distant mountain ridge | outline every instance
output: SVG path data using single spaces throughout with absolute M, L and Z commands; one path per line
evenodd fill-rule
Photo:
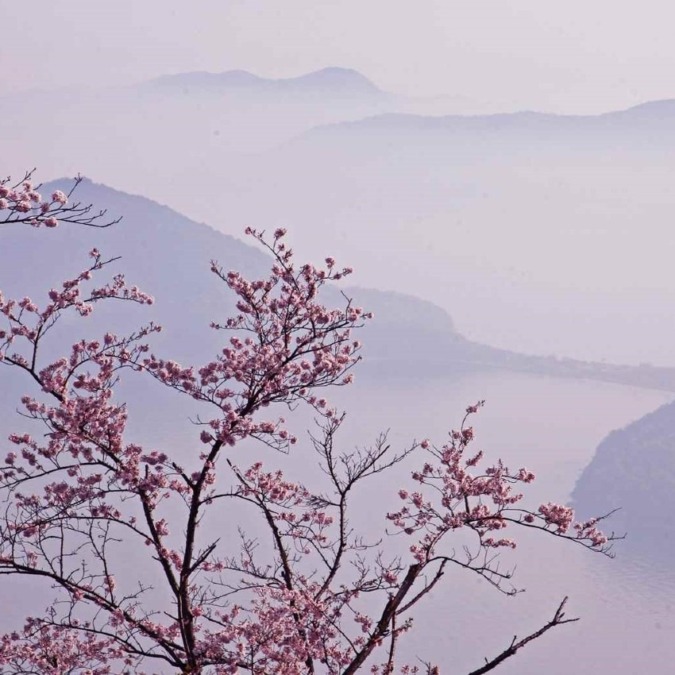
M 300 135 L 297 140 L 309 139 L 326 134 L 366 134 L 387 133 L 393 135 L 412 132 L 462 135 L 485 134 L 496 136 L 507 134 L 521 134 L 525 137 L 536 138 L 542 134 L 553 133 L 573 136 L 578 140 L 590 135 L 603 137 L 621 132 L 634 133 L 641 130 L 653 135 L 657 129 L 661 132 L 666 131 L 670 134 L 675 134 L 675 98 L 648 102 L 624 109 L 593 115 L 579 115 L 559 114 L 527 110 L 511 112 L 470 115 L 429 115 L 400 112 L 385 112 L 360 119 L 342 121 L 313 128 Z
M 220 72 L 194 71 L 163 75 L 143 81 L 137 85 L 143 88 L 162 87 L 191 87 L 209 89 L 266 88 L 293 91 L 329 89 L 365 93 L 394 95 L 384 91 L 370 79 L 355 69 L 338 66 L 329 66 L 297 76 L 277 78 L 261 76 L 244 69 L 234 69 Z M 627 107 L 595 114 L 561 114 L 528 109 L 484 114 L 437 114 L 431 115 L 403 112 L 389 112 L 368 117 L 362 120 L 339 123 L 348 126 L 373 124 L 377 121 L 395 123 L 407 126 L 426 124 L 440 128 L 471 120 L 478 125 L 494 125 L 498 127 L 517 126 L 521 123 L 532 124 L 551 123 L 574 123 L 581 120 L 595 120 L 603 122 L 610 118 L 660 117 L 664 114 L 675 115 L 675 98 L 648 101 Z
M 356 70 L 337 67 L 328 67 L 299 76 L 287 78 L 265 78 L 244 70 L 232 70 L 219 73 L 203 72 L 192 72 L 161 76 L 141 84 L 141 88 L 168 88 L 173 87 L 193 89 L 228 90 L 228 89 L 239 90 L 284 91 L 290 93 L 326 92 L 361 95 L 374 95 L 385 94 L 374 83 Z

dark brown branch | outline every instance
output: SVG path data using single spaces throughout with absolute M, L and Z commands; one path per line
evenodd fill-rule
M 530 642 L 540 637 L 550 629 L 560 625 L 578 621 L 578 618 L 565 619 L 564 609 L 568 599 L 566 596 L 558 607 L 552 619 L 538 630 L 519 641 L 515 635 L 510 646 L 497 656 L 490 660 L 486 660 L 485 665 L 480 668 L 469 673 L 469 675 L 481 675 L 494 669 L 504 661 L 516 654 L 519 650 Z
M 343 671 L 342 675 L 352 675 L 358 671 L 368 658 L 381 639 L 388 634 L 391 623 L 398 609 L 420 574 L 422 569 L 422 564 L 415 564 L 410 566 L 407 573 L 396 594 L 391 596 L 384 608 L 377 624 L 366 643 L 358 653 L 348 667 Z

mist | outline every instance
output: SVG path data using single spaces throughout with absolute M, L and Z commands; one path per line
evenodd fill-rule
M 425 437 L 443 438 L 475 400 L 488 399 L 477 429 L 487 452 L 533 468 L 541 477 L 533 496 L 573 504 L 584 517 L 620 509 L 611 522 L 629 537 L 617 545 L 617 559 L 599 561 L 531 542 L 510 559 L 532 593 L 506 600 L 482 585 L 458 582 L 418 616 L 421 634 L 401 649 L 407 658 L 435 658 L 444 673 L 475 668 L 515 633 L 524 634 L 564 596 L 574 594 L 585 628 L 574 625 L 505 664 L 503 673 L 635 673 L 650 652 L 657 672 L 667 672 L 675 652 L 661 632 L 675 627 L 675 578 L 669 564 L 675 543 L 669 519 L 650 518 L 648 513 L 675 508 L 675 274 L 675 190 L 675 99 L 671 4 L 654 0 L 635 8 L 598 3 L 444 3 L 430 0 L 404 7 L 390 3 L 210 2 L 171 8 L 155 1 L 88 4 L 79 0 L 21 7 L 0 0 L 0 16 L 9 18 L 0 50 L 0 153 L 3 174 L 19 178 L 34 166 L 47 194 L 80 174 L 79 198 L 124 220 L 101 232 L 61 226 L 51 233 L 0 224 L 0 291 L 39 296 L 73 272 L 90 247 L 105 245 L 131 279 L 159 299 L 146 317 L 165 326 L 157 347 L 191 363 L 221 348 L 216 335 L 196 333 L 235 309 L 207 274 L 211 258 L 255 278 L 269 266 L 267 254 L 244 244 L 244 229 L 285 229 L 298 260 L 324 261 L 328 255 L 355 269 L 345 293 L 376 316 L 364 331 L 364 361 L 356 384 L 333 395 L 349 414 L 343 447 L 368 444 L 384 430 L 398 447 Z M 147 412 L 130 416 L 130 434 L 187 462 L 193 459 L 195 408 L 148 388 L 123 385 L 127 402 Z M 26 383 L 0 367 L 0 454 L 8 434 L 30 426 L 15 414 Z M 0 577 L 1 631 L 10 630 L 26 616 L 19 599 L 40 607 L 46 588 L 25 584 L 19 594 Z M 358 503 L 364 529 L 375 537 L 395 491 L 383 480 Z M 113 322 L 131 330 L 139 315 L 119 311 L 91 320 L 91 335 Z M 304 453 L 280 457 L 258 448 L 265 461 L 305 472 Z M 292 423 L 305 453 L 313 414 L 299 411 Z M 135 552 L 118 559 L 123 579 L 134 577 Z M 60 345 L 78 338 L 74 325 L 66 325 Z M 263 537 L 255 524 L 246 521 L 247 531 Z

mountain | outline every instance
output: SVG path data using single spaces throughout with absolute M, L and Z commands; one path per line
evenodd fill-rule
M 675 151 L 675 102 L 662 101 L 596 116 L 567 116 L 528 112 L 470 116 L 403 115 L 404 102 L 383 92 L 375 93 L 361 75 L 342 69 L 330 69 L 288 80 L 270 81 L 245 72 L 176 75 L 131 87 L 45 94 L 31 97 L 3 97 L 0 121 L 0 152 L 10 173 L 36 164 L 44 175 L 90 174 L 125 191 L 137 191 L 224 232 L 235 235 L 246 225 L 269 229 L 286 224 L 297 234 L 303 256 L 318 257 L 327 250 L 355 265 L 359 284 L 425 297 L 454 316 L 464 336 L 515 352 L 566 355 L 589 361 L 674 365 L 675 325 L 668 312 L 675 290 L 672 272 Z M 348 91 L 364 91 L 364 96 L 342 96 L 342 81 Z
M 336 67 L 328 67 L 323 69 L 292 78 L 273 79 L 260 77 L 244 70 L 233 70 L 220 73 L 194 72 L 163 76 L 143 83 L 140 87 L 147 90 L 179 88 L 185 93 L 193 94 L 205 90 L 225 92 L 235 90 L 240 94 L 245 90 L 251 91 L 255 90 L 261 93 L 287 93 L 293 95 L 315 93 L 326 95 L 359 96 L 368 95 L 376 96 L 385 94 L 372 82 L 356 70 Z
M 395 152 L 399 156 L 405 147 L 426 152 L 430 161 L 448 160 L 448 153 L 459 153 L 462 160 L 499 165 L 525 158 L 538 162 L 547 157 L 561 161 L 582 157 L 601 160 L 597 153 L 615 158 L 634 153 L 643 158 L 667 158 L 672 144 L 675 140 L 675 100 L 648 103 L 625 110 L 585 116 L 561 115 L 528 111 L 481 115 L 440 115 L 434 116 L 388 112 L 362 119 L 342 121 L 309 130 L 290 142 L 300 148 L 315 148 L 337 142 L 348 145 L 359 145 L 362 154 Z
M 675 507 L 675 403 L 669 403 L 624 428 L 611 432 L 599 445 L 591 462 L 579 477 L 572 496 L 575 508 L 584 515 L 604 513 L 621 508 L 612 518 L 612 526 L 617 532 L 627 532 L 626 545 L 634 550 L 651 555 L 670 556 L 675 550 L 675 532 L 672 526 L 672 514 Z
M 225 197 L 234 213 L 265 227 L 277 222 L 293 223 L 312 255 L 326 242 L 326 228 L 336 255 L 351 254 L 366 286 L 379 285 L 426 297 L 459 318 L 462 330 L 473 338 L 512 350 L 573 355 L 582 359 L 672 364 L 675 328 L 668 311 L 675 288 L 670 262 L 675 244 L 672 227 L 675 200 L 670 177 L 675 169 L 675 102 L 664 101 L 597 116 L 565 116 L 526 112 L 499 115 L 434 117 L 391 113 L 317 127 L 257 157 L 246 158 L 229 177 Z M 226 230 L 226 220 L 212 220 L 215 226 Z M 374 265 L 372 251 L 379 251 Z
M 300 77 L 275 80 L 263 78 L 242 70 L 222 73 L 185 73 L 165 76 L 130 86 L 106 87 L 96 86 L 0 95 L 0 152 L 8 165 L 14 164 L 18 173 L 26 160 L 39 165 L 42 171 L 54 175 L 84 174 L 101 176 L 105 181 L 148 193 L 148 179 L 154 183 L 153 177 L 184 183 L 189 176 L 199 173 L 220 175 L 239 164 L 241 153 L 258 153 L 275 146 L 315 126 L 372 115 L 398 109 L 398 98 L 380 90 L 358 71 L 341 68 L 326 68 Z
M 232 70 L 221 73 L 215 73 L 200 71 L 161 76 L 142 83 L 139 87 L 148 89 L 157 88 L 171 88 L 175 87 L 184 88 L 186 93 L 193 89 L 223 89 L 260 86 L 270 81 L 243 70 Z
M 155 341 L 163 352 L 181 361 L 202 361 L 219 348 L 223 335 L 207 329 L 210 321 L 220 321 L 234 310 L 232 298 L 219 280 L 209 270 L 209 262 L 214 258 L 226 269 L 235 269 L 251 279 L 266 276 L 271 260 L 262 250 L 186 217 L 147 198 L 127 194 L 84 179 L 76 194 L 77 200 L 106 210 L 112 216 L 123 215 L 121 222 L 109 228 L 100 229 L 63 225 L 51 232 L 24 227 L 0 227 L 0 286 L 7 297 L 30 295 L 38 302 L 48 289 L 79 272 L 88 260 L 87 251 L 96 246 L 104 255 L 123 257 L 113 268 L 124 272 L 129 280 L 155 296 L 157 302 L 150 308 L 108 307 L 85 322 L 76 323 L 94 336 L 114 325 L 126 331 L 152 320 L 167 328 Z M 384 378 L 394 377 L 445 376 L 456 372 L 506 370 L 546 376 L 591 379 L 675 391 L 675 369 L 621 366 L 526 355 L 473 342 L 458 333 L 452 318 L 439 306 L 409 294 L 356 287 L 342 289 L 358 305 L 375 313 L 375 319 L 362 330 L 365 360 L 359 370 Z M 341 304 L 344 300 L 339 289 L 326 293 L 326 303 Z M 43 186 L 42 190 L 69 189 L 70 181 L 62 180 Z
M 77 190 L 76 198 L 83 203 L 91 203 L 113 215 L 123 215 L 122 220 L 112 227 L 100 229 L 63 225 L 52 231 L 39 231 L 28 227 L 0 226 L 0 249 L 3 253 L 0 271 L 0 286 L 7 297 L 30 295 L 38 300 L 48 289 L 73 276 L 87 263 L 89 250 L 97 246 L 105 256 L 119 256 L 123 259 L 114 265 L 116 271 L 122 270 L 129 280 L 156 297 L 155 305 L 142 310 L 143 321 L 153 320 L 169 329 L 158 338 L 181 359 L 198 359 L 209 345 L 214 349 L 222 337 L 208 330 L 209 321 L 218 321 L 234 310 L 232 299 L 223 285 L 209 270 L 210 260 L 216 260 L 226 269 L 239 271 L 251 279 L 267 275 L 271 260 L 261 249 L 219 232 L 205 224 L 197 223 L 170 209 L 143 197 L 127 194 L 84 179 Z M 454 330 L 451 318 L 440 308 L 417 298 L 401 294 L 355 288 L 345 288 L 357 303 L 377 312 L 381 326 L 393 334 L 412 327 L 418 335 L 454 336 Z M 137 325 L 139 312 L 133 309 L 114 309 L 115 322 L 131 312 L 128 328 Z M 43 191 L 68 190 L 72 182 L 61 180 L 42 186 Z M 338 289 L 328 292 L 326 302 L 342 304 L 344 300 Z M 99 319 L 95 312 L 89 325 L 104 331 L 106 318 Z M 204 334 L 215 336 L 213 340 L 204 340 Z

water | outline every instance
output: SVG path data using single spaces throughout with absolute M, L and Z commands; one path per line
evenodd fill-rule
M 416 629 L 401 642 L 401 652 L 440 664 L 443 673 L 465 673 L 481 666 L 485 657 L 493 657 L 509 645 L 514 635 L 525 636 L 550 619 L 562 597 L 569 596 L 567 615 L 581 620 L 552 630 L 507 661 L 497 671 L 506 675 L 560 675 L 602 673 L 633 675 L 646 668 L 653 673 L 670 673 L 675 659 L 675 643 L 667 638 L 675 629 L 675 571 L 666 563 L 622 553 L 620 542 L 613 561 L 569 543 L 536 533 L 523 539 L 518 550 L 503 560 L 516 564 L 515 584 L 528 590 L 514 597 L 506 597 L 461 569 L 450 570 L 437 594 L 416 612 Z M 448 382 L 403 383 L 385 387 L 373 382 L 358 382 L 349 394 L 351 414 L 350 441 L 391 426 L 390 439 L 397 442 L 415 436 L 441 440 L 449 427 L 457 426 L 465 405 L 486 398 L 486 406 L 474 419 L 478 445 L 491 458 L 501 457 L 512 467 L 525 465 L 538 475 L 530 493 L 535 500 L 567 501 L 577 476 L 592 457 L 595 447 L 610 430 L 622 427 L 669 400 L 669 395 L 620 386 L 513 375 L 475 375 Z

